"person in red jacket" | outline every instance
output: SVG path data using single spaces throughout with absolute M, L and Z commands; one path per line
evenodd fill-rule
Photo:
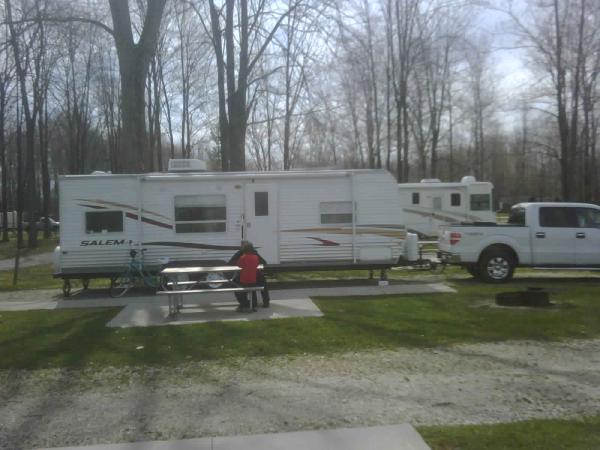
M 270 295 L 268 289 L 267 280 L 263 270 L 258 270 L 257 284 L 264 287 L 262 291 L 261 290 L 262 304 L 263 308 L 269 308 L 270 304 Z M 239 304 L 238 311 L 243 310 L 248 307 L 247 300 L 247 295 L 243 292 L 235 292 L 235 297 Z M 237 265 L 238 260 L 243 254 L 242 248 L 250 241 L 242 240 L 241 242 L 240 249 L 231 257 L 227 263 L 227 265 Z M 268 263 L 258 252 L 253 246 L 253 252 L 258 258 L 260 264 L 266 267 Z M 234 278 L 234 282 L 239 284 L 239 273 L 237 273 Z M 245 299 L 246 303 L 243 303 Z
M 242 254 L 236 263 L 242 270 L 240 271 L 239 278 L 240 285 L 244 287 L 250 287 L 257 286 L 258 276 L 258 268 L 260 261 L 251 243 L 246 242 L 242 248 Z M 257 296 L 256 291 L 252 291 L 252 311 L 256 311 L 257 301 Z M 247 293 L 244 292 L 244 300 L 243 304 L 247 304 Z

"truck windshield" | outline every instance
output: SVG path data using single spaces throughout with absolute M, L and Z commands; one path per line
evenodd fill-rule
M 512 208 L 510 211 L 509 217 L 508 219 L 508 223 L 514 225 L 519 225 L 524 226 L 525 224 L 525 209 L 521 207 L 517 207 L 519 208 Z

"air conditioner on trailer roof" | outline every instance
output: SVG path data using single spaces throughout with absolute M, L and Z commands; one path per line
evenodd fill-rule
M 207 170 L 207 166 L 206 162 L 201 160 L 195 159 L 169 159 L 168 166 L 168 172 L 202 172 Z

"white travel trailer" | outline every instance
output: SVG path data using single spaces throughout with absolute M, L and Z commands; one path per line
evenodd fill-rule
M 473 176 L 465 176 L 458 182 L 441 182 L 437 179 L 425 179 L 418 183 L 402 183 L 398 185 L 405 224 L 408 231 L 413 231 L 423 237 L 438 237 L 438 226 L 464 222 L 496 222 L 496 216 L 492 209 L 492 195 L 493 185 L 489 182 L 478 182 Z
M 17 217 L 17 211 L 7 211 L 7 228 L 10 229 L 16 229 L 17 227 L 18 222 Z M 4 228 L 3 214 L 1 212 L 0 215 L 0 229 Z
M 195 173 L 159 173 L 136 175 L 118 175 L 97 173 L 90 175 L 69 175 L 59 177 L 60 213 L 60 245 L 55 252 L 55 276 L 65 279 L 78 278 L 113 277 L 123 272 L 129 261 L 131 248 L 143 248 L 143 262 L 146 269 L 156 272 L 162 265 L 219 264 L 226 262 L 238 250 L 241 238 L 251 241 L 267 261 L 269 270 L 329 269 L 339 267 L 384 269 L 396 265 L 403 254 L 406 235 L 395 179 L 385 170 L 314 170 L 285 172 Z

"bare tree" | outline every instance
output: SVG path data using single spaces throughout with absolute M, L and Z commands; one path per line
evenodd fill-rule
M 490 93 L 486 89 L 489 87 L 487 74 L 488 68 L 489 42 L 482 36 L 477 36 L 466 43 L 465 55 L 468 66 L 468 82 L 472 113 L 471 130 L 473 151 L 472 168 L 476 177 L 482 180 L 486 175 L 485 164 L 487 160 L 485 134 L 486 127 L 484 122 L 489 108 L 492 103 L 492 98 Z
M 33 175 L 37 173 L 35 161 L 35 132 L 37 116 L 40 108 L 38 92 L 39 86 L 39 70 L 35 70 L 36 77 L 30 78 L 29 74 L 33 72 L 29 66 L 33 62 L 36 66 L 40 63 L 41 55 L 45 49 L 39 47 L 33 56 L 30 52 L 41 24 L 31 26 L 25 22 L 17 31 L 17 25 L 13 22 L 12 7 L 12 0 L 6 0 L 5 5 L 7 22 L 10 34 L 10 45 L 12 49 L 15 63 L 15 70 L 19 84 L 21 104 L 24 117 L 26 130 L 25 135 L 25 172 Z M 30 176 L 27 180 L 25 186 L 26 210 L 29 223 L 28 232 L 28 244 L 30 248 L 37 247 L 37 229 L 35 225 L 38 202 L 36 180 L 35 176 Z M 30 105 L 29 92 L 33 92 L 33 98 Z M 32 87 L 27 86 L 30 79 Z M 24 39 L 24 45 L 20 40 Z
M 150 64 L 155 53 L 161 22 L 166 0 L 148 0 L 142 28 L 137 43 L 134 38 L 128 0 L 109 0 L 113 24 L 112 36 L 113 35 L 119 61 L 122 125 L 121 148 L 125 151 L 121 151 L 122 162 L 120 169 L 126 171 L 144 171 L 147 166 L 147 145 L 145 119 L 145 93 L 146 79 Z
M 409 147 L 410 143 L 409 128 L 409 81 L 415 55 L 417 36 L 417 25 L 420 12 L 421 0 L 395 0 L 394 11 L 395 27 L 391 27 L 388 31 L 392 33 L 393 39 L 389 40 L 392 46 L 396 44 L 391 50 L 392 56 L 393 88 L 396 107 L 396 131 L 398 151 L 397 158 L 397 175 L 398 181 L 407 181 L 409 176 Z
M 116 64 L 109 52 L 104 52 L 100 51 L 98 58 L 98 65 L 100 69 L 97 75 L 97 101 L 100 106 L 101 114 L 101 126 L 104 130 L 105 142 L 108 158 L 108 166 L 112 172 L 118 172 L 127 171 L 120 156 L 122 115 L 119 107 L 120 89 Z
M 565 0 L 553 0 L 549 2 L 535 2 L 533 10 L 533 18 L 513 10 L 510 6 L 504 9 L 511 19 L 517 34 L 530 48 L 530 54 L 539 69 L 547 74 L 555 102 L 553 114 L 556 118 L 559 135 L 560 151 L 558 156 L 561 168 L 562 197 L 566 200 L 573 200 L 578 196 L 576 180 L 580 178 L 580 167 L 577 163 L 578 158 L 580 126 L 579 119 L 582 90 L 582 81 L 588 53 L 594 50 L 595 30 L 590 27 L 590 20 L 597 14 L 599 6 L 597 2 L 586 0 L 572 2 Z
M 8 196 L 9 182 L 9 166 L 7 158 L 6 125 L 7 111 L 9 107 L 9 96 L 11 92 L 14 74 L 12 65 L 7 51 L 1 51 L 0 56 L 2 59 L 2 72 L 0 72 L 0 156 L 1 186 L 2 194 L 1 198 L 2 208 L 0 212 L 2 215 L 2 242 L 7 242 L 9 238 L 8 207 L 9 195 Z
M 249 4 L 248 0 L 226 0 L 222 7 L 217 6 L 214 0 L 209 0 L 210 27 L 205 27 L 211 38 L 216 59 L 219 106 L 219 133 L 222 170 L 245 170 L 245 140 L 247 127 L 248 111 L 251 107 L 247 101 L 249 84 L 253 82 L 252 77 L 257 65 L 286 17 L 298 6 L 299 2 L 295 2 L 282 12 L 269 28 L 265 30 L 262 22 L 265 18 L 268 0 L 259 0 Z M 196 5 L 192 4 L 199 18 L 203 16 Z M 235 17 L 240 17 L 236 28 Z M 249 15 L 249 8 L 253 10 Z

